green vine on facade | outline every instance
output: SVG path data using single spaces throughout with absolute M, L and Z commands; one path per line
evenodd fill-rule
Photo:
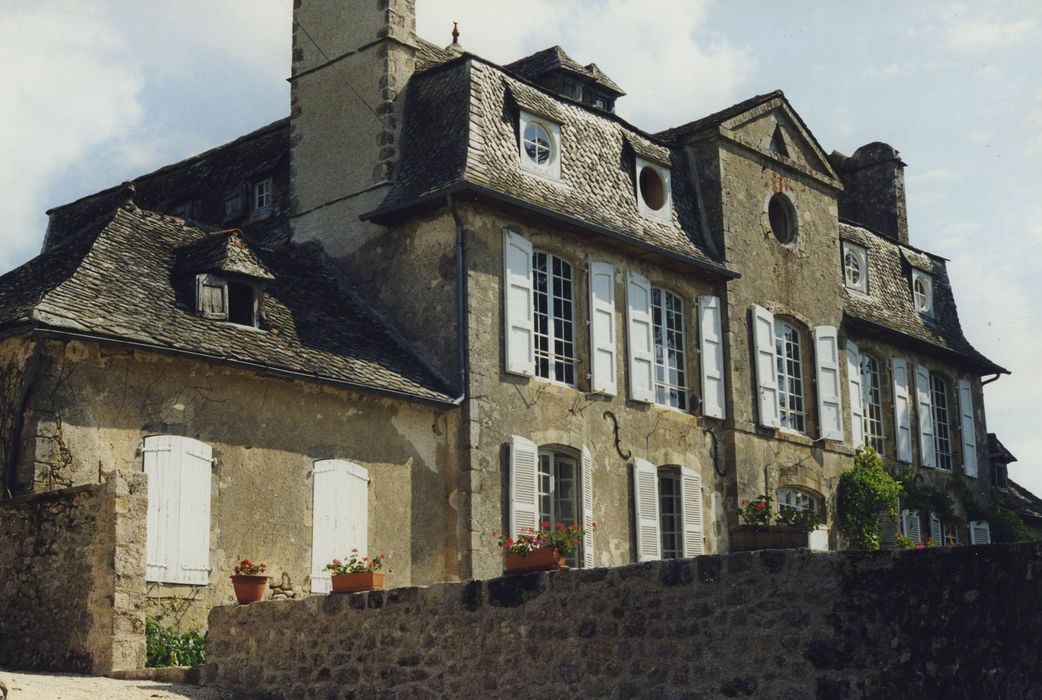
M 898 499 L 903 493 L 902 485 L 887 472 L 882 459 L 872 447 L 863 447 L 856 454 L 853 468 L 841 475 L 837 492 L 837 501 L 840 531 L 858 548 L 877 551 L 880 547 L 879 528 L 879 516 L 885 513 L 896 520 L 898 513 Z

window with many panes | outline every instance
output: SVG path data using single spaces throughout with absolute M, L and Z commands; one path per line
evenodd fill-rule
M 572 265 L 554 255 L 541 251 L 534 251 L 532 271 L 535 334 L 534 339 L 535 372 L 537 376 L 575 386 L 576 366 L 574 328 L 574 271 Z
M 681 483 L 681 477 L 678 469 L 663 468 L 658 470 L 659 508 L 661 551 L 661 558 L 666 559 L 679 558 L 684 556 L 684 537 Z
M 272 203 L 272 179 L 270 178 L 257 182 L 254 186 L 254 210 L 256 211 L 265 209 L 271 207 Z
M 796 328 L 782 320 L 775 320 L 775 331 L 779 416 L 780 427 L 800 432 L 806 432 L 806 417 L 804 403 L 804 385 L 803 378 L 800 334 Z
M 652 287 L 652 311 L 654 332 L 656 385 L 656 403 L 685 410 L 688 408 L 688 390 L 686 384 L 683 299 L 667 290 Z
M 862 355 L 861 365 L 862 383 L 864 440 L 866 445 L 873 447 L 878 453 L 883 454 L 884 446 L 884 434 L 880 368 L 878 360 L 870 355 Z
M 568 453 L 551 450 L 539 450 L 538 494 L 539 514 L 540 522 L 549 522 L 552 527 L 559 523 L 569 526 L 580 522 L 580 477 L 577 458 Z M 580 547 L 576 552 L 566 555 L 568 565 L 576 568 L 583 559 Z
M 937 468 L 952 470 L 952 447 L 949 421 L 948 394 L 947 384 L 939 375 L 931 373 L 930 377 L 934 433 L 934 442 Z
M 816 498 L 804 491 L 798 489 L 785 487 L 778 490 L 777 494 L 779 507 L 786 506 L 793 508 L 799 511 L 808 510 L 815 513 L 819 512 L 819 506 Z
M 867 253 L 866 249 L 848 242 L 843 242 L 843 263 L 844 281 L 847 288 L 866 293 L 868 292 L 868 284 Z

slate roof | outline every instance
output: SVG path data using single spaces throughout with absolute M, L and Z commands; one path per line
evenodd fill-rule
M 499 67 L 467 54 L 463 58 L 414 76 L 409 85 L 401 135 L 401 155 L 390 191 L 378 209 L 364 216 L 382 223 L 411 207 L 471 187 L 499 194 L 617 234 L 620 239 L 665 251 L 727 274 L 727 270 L 705 252 L 696 197 L 690 184 L 689 163 L 682 150 L 673 150 L 615 116 L 563 98 L 515 77 Z M 523 172 L 519 166 L 518 114 L 521 109 L 546 117 L 561 126 L 561 183 Z M 672 219 L 665 223 L 640 216 L 636 205 L 635 155 L 670 164 L 672 175 Z
M 1003 505 L 1014 512 L 1023 519 L 1042 521 L 1042 500 L 1037 496 L 1022 486 L 1007 478 L 1008 492 L 998 492 Z
M 258 258 L 238 229 L 232 229 L 212 233 L 201 239 L 179 249 L 177 268 L 178 272 L 193 274 L 205 272 L 223 272 L 263 280 L 275 279 L 273 275 Z
M 847 318 L 887 329 L 900 335 L 961 357 L 964 361 L 986 373 L 1008 373 L 1008 371 L 979 353 L 963 335 L 944 259 L 924 252 L 864 228 L 840 221 L 839 226 L 840 238 L 864 247 L 868 253 L 868 295 L 844 288 L 844 310 Z M 914 267 L 930 273 L 933 279 L 934 311 L 930 318 L 919 313 L 913 305 L 910 270 Z
M 416 39 L 416 71 L 423 71 L 449 61 L 455 58 L 456 54 L 451 51 L 440 47 L 427 40 L 417 36 Z
M 561 47 L 555 45 L 503 66 L 507 70 L 533 82 L 538 82 L 540 78 L 548 72 L 563 70 L 594 82 L 617 96 L 622 96 L 626 94 L 621 88 L 593 63 L 583 66 L 570 57 Z
M 754 96 L 730 106 L 724 109 L 679 126 L 662 131 L 656 134 L 657 137 L 666 141 L 673 141 L 685 135 L 699 131 L 711 126 L 717 126 L 758 106 L 777 98 L 784 98 L 784 94 L 780 89 L 771 92 Z
M 316 243 L 275 247 L 249 245 L 232 234 L 212 235 L 185 223 L 182 219 L 139 209 L 130 204 L 56 242 L 40 256 L 0 278 L 0 328 L 29 324 L 38 328 L 70 331 L 193 353 L 254 367 L 266 367 L 437 402 L 450 401 L 447 385 L 396 338 L 342 283 L 337 271 Z M 205 318 L 194 313 L 194 274 L 180 266 L 200 250 L 237 247 L 241 243 L 245 248 L 236 259 L 238 265 L 245 260 L 268 275 L 260 330 Z

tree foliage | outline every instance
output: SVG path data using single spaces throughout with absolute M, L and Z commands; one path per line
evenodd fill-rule
M 864 447 L 855 455 L 854 468 L 841 474 L 837 494 L 837 500 L 840 531 L 858 548 L 877 551 L 880 547 L 878 520 L 881 514 L 885 513 L 897 519 L 898 499 L 902 493 L 902 486 L 886 470 L 882 459 L 872 447 Z

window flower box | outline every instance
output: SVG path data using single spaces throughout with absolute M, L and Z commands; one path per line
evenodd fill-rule
M 354 573 L 336 574 L 331 576 L 332 593 L 350 593 L 380 589 L 384 588 L 384 572 L 356 572 Z
M 552 571 L 566 568 L 561 552 L 553 548 L 534 550 L 525 553 L 506 553 L 505 573 L 509 575 L 537 571 Z
M 811 543 L 811 533 L 799 527 L 788 526 L 741 525 L 730 530 L 730 551 L 734 552 L 773 549 L 809 548 Z

